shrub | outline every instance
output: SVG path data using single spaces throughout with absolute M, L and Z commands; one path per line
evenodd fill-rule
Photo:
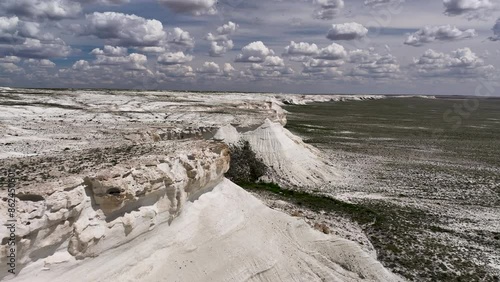
M 230 168 L 226 174 L 226 177 L 237 184 L 252 183 L 257 182 L 259 178 L 265 174 L 267 170 L 267 166 L 263 163 L 261 159 L 257 158 L 256 154 L 252 149 L 250 143 L 247 141 L 241 141 L 237 144 L 230 146 L 230 155 L 231 159 Z

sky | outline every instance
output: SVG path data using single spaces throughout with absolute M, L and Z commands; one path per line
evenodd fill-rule
M 292 93 L 381 94 L 428 94 L 500 96 L 500 0 L 217 0 L 1 0 L 0 5 L 0 87 L 101 88 L 229 91 Z

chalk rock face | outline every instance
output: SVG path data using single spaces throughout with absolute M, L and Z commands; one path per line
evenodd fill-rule
M 280 124 L 267 120 L 257 129 L 242 134 L 242 139 L 247 140 L 258 157 L 262 159 L 269 169 L 265 180 L 282 184 L 286 186 L 292 186 L 300 188 L 318 188 L 332 181 L 342 181 L 343 176 L 341 170 L 336 169 L 333 165 L 326 162 L 319 150 L 305 143 L 298 137 L 294 135 Z
M 148 153 L 93 172 L 89 170 L 56 182 L 36 183 L 18 189 L 19 193 L 17 201 L 17 272 L 26 265 L 53 256 L 57 252 L 64 251 L 70 254 L 63 261 L 99 256 L 102 252 L 124 244 L 166 222 L 171 223 L 174 218 L 178 216 L 186 201 L 197 197 L 218 184 L 229 167 L 229 151 L 224 144 L 201 141 L 191 142 L 187 141 L 180 144 L 158 143 L 155 150 Z M 0 231 L 2 242 L 0 249 L 1 258 L 0 277 L 7 275 L 6 264 L 7 245 L 3 243 L 9 235 L 3 227 Z M 6 223 L 7 203 L 0 201 L 0 220 Z
M 183 213 L 169 226 L 165 224 L 129 243 L 107 251 L 95 258 L 85 260 L 78 263 L 69 260 L 65 266 L 57 264 L 68 258 L 62 252 L 45 259 L 46 271 L 40 271 L 41 262 L 37 262 L 30 266 L 15 280 L 31 282 L 35 276 L 37 281 L 131 281 L 307 281 L 376 281 L 385 282 L 400 281 L 399 278 L 389 272 L 378 262 L 360 249 L 358 245 L 350 241 L 331 235 L 324 234 L 311 228 L 302 220 L 268 208 L 260 201 L 225 178 L 211 192 L 201 195 L 197 200 L 187 203 Z
M 240 135 L 237 130 L 233 126 L 229 125 L 225 125 L 225 126 L 220 127 L 216 132 L 213 138 L 214 140 L 221 141 L 229 145 L 229 144 L 233 144 L 237 143 L 240 139 Z

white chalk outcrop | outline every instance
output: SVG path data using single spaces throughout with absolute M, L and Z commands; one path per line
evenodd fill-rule
M 15 281 L 31 282 L 35 276 L 37 281 L 71 281 L 77 279 L 81 281 L 309 281 L 398 281 L 398 279 L 386 270 L 376 261 L 361 250 L 355 243 L 311 229 L 305 222 L 268 208 L 255 198 L 228 180 L 223 180 L 209 193 L 204 194 L 195 201 L 186 203 L 184 212 L 170 225 L 164 224 L 126 244 L 107 251 L 95 258 L 76 261 L 66 254 L 59 253 L 44 260 L 60 262 L 48 265 L 39 261 L 28 267 Z
M 147 154 L 92 173 L 73 176 L 66 179 L 60 178 L 53 182 L 34 184 L 18 191 L 16 232 L 17 246 L 17 271 L 32 263 L 43 261 L 43 266 L 38 268 L 48 270 L 53 262 L 52 255 L 67 260 L 75 260 L 98 256 L 107 250 L 121 246 L 161 224 L 170 222 L 178 216 L 186 202 L 195 199 L 218 184 L 229 167 L 229 156 L 227 147 L 223 144 L 183 142 L 184 144 L 173 146 L 158 144 L 158 150 L 165 150 L 165 154 Z M 9 246 L 2 242 L 0 249 L 0 277 L 7 275 L 6 258 Z M 3 223 L 7 221 L 7 201 L 0 201 L 0 218 Z M 1 228 L 0 235 L 2 239 L 9 237 L 7 228 Z M 176 150 L 168 154 L 168 150 Z
M 233 145 L 237 144 L 240 140 L 240 135 L 236 128 L 231 125 L 224 125 L 218 129 L 213 137 L 214 140 L 223 142 L 229 145 Z
M 273 182 L 288 186 L 293 186 L 299 188 L 319 188 L 327 185 L 333 181 L 342 181 L 343 176 L 341 171 L 335 168 L 333 164 L 327 163 L 316 148 L 304 143 L 300 138 L 294 135 L 280 124 L 266 119 L 264 123 L 256 129 L 242 134 L 242 139 L 248 141 L 258 157 L 268 166 L 268 172 L 264 180 Z
M 319 151 L 303 142 L 283 127 L 286 123 L 286 113 L 280 106 L 286 97 L 296 99 L 298 103 L 338 98 L 264 94 L 206 94 L 159 92 L 136 92 L 70 91 L 6 89 L 0 98 L 0 144 L 0 169 L 15 166 L 18 170 L 16 238 L 17 246 L 17 276 L 8 275 L 6 264 L 8 229 L 0 228 L 0 281 L 291 281 L 398 281 L 396 277 L 354 243 L 310 228 L 304 221 L 266 207 L 259 200 L 224 178 L 230 163 L 228 145 L 245 139 L 270 168 L 267 180 L 299 188 L 315 188 L 331 181 L 341 181 L 345 176 L 330 163 L 324 161 Z M 0 203 L 0 221 L 6 222 L 7 204 L 4 197 Z

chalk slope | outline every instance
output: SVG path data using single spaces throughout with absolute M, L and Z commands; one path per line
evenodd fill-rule
M 165 224 L 127 244 L 106 252 L 95 258 L 77 262 L 73 260 L 60 265 L 55 265 L 43 271 L 41 261 L 29 266 L 15 281 L 130 281 L 337 281 L 398 281 L 396 277 L 383 268 L 381 264 L 362 251 L 355 243 L 311 229 L 305 222 L 268 208 L 257 199 L 231 182 L 225 179 L 209 193 L 204 194 L 197 200 L 186 205 L 184 212 L 169 226 Z M 57 254 L 59 258 L 65 254 Z

